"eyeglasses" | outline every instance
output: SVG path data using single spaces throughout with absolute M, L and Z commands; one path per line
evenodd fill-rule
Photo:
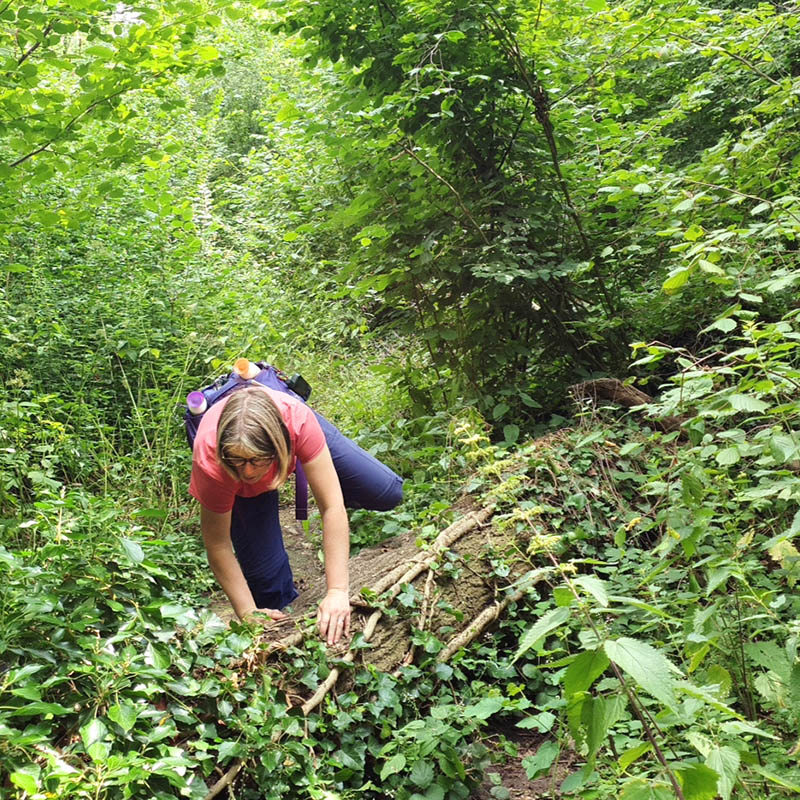
M 229 457 L 224 460 L 231 467 L 237 469 L 249 464 L 256 468 L 260 468 L 269 465 L 273 459 L 268 457 L 255 457 L 249 458 Z

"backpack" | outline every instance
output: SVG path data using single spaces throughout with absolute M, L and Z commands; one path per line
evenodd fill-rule
M 402 478 L 346 436 L 319 413 L 311 409 L 320 424 L 339 479 L 346 508 L 360 508 L 383 511 L 392 509 L 402 501 Z M 211 384 L 199 390 L 205 397 L 208 408 L 237 390 L 256 382 L 276 391 L 286 393 L 306 403 L 312 390 L 299 374 L 288 378 L 283 372 L 264 362 L 255 362 L 261 371 L 248 381 L 235 372 L 220 377 Z M 308 520 L 308 485 L 301 463 L 296 461 L 295 514 L 297 520 Z M 203 414 L 193 414 L 186 406 L 184 422 L 188 444 L 192 449 Z

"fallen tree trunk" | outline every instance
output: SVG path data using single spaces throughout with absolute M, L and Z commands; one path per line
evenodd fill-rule
M 588 400 L 595 406 L 610 402 L 629 408 L 633 408 L 653 402 L 653 398 L 649 395 L 632 386 L 613 378 L 603 378 L 580 383 L 570 386 L 570 392 L 574 401 L 579 404 Z M 682 416 L 667 416 L 659 418 L 652 418 L 653 423 L 664 432 L 669 432 L 680 430 L 683 423 L 687 418 Z
M 412 530 L 381 545 L 363 550 L 350 561 L 353 612 L 352 633 L 362 632 L 372 611 L 379 605 L 392 604 L 408 585 L 422 599 L 427 590 L 416 587 L 428 584 L 426 628 L 435 634 L 443 628 L 442 638 L 449 639 L 451 630 L 459 618 L 465 621 L 460 625 L 466 628 L 486 607 L 494 604 L 498 593 L 510 583 L 510 579 L 496 581 L 487 558 L 511 543 L 489 524 L 494 508 L 467 509 L 431 543 L 417 543 L 418 534 Z M 359 662 L 372 664 L 382 671 L 391 672 L 402 664 L 410 648 L 410 641 L 415 619 L 413 615 L 405 618 L 380 619 L 370 640 L 373 647 L 359 652 Z M 326 591 L 324 578 L 318 569 L 317 575 L 305 578 L 306 589 L 293 607 L 293 614 L 289 620 L 268 626 L 262 639 L 271 642 L 264 652 L 266 656 L 301 644 L 307 633 L 297 629 L 299 622 L 313 612 Z M 347 650 L 348 643 L 344 642 L 331 651 L 338 655 Z

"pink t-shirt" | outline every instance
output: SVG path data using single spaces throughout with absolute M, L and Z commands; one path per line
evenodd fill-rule
M 216 460 L 216 435 L 219 418 L 229 397 L 215 404 L 206 412 L 199 425 L 193 448 L 193 462 L 189 491 L 205 508 L 217 513 L 225 513 L 232 510 L 236 496 L 253 497 L 273 488 L 277 470 L 274 464 L 261 480 L 253 484 L 246 484 L 231 477 Z M 290 436 L 292 455 L 289 471 L 293 472 L 297 457 L 303 463 L 310 461 L 321 452 L 326 442 L 318 421 L 309 407 L 300 401 L 284 393 L 258 386 L 268 393 L 279 409 Z

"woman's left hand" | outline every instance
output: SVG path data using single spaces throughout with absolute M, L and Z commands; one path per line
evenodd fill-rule
M 325 597 L 319 605 L 317 615 L 317 622 L 320 635 L 330 645 L 336 644 L 343 636 L 348 637 L 350 633 L 350 627 L 351 609 L 349 599 L 349 591 L 341 589 L 329 589 Z

